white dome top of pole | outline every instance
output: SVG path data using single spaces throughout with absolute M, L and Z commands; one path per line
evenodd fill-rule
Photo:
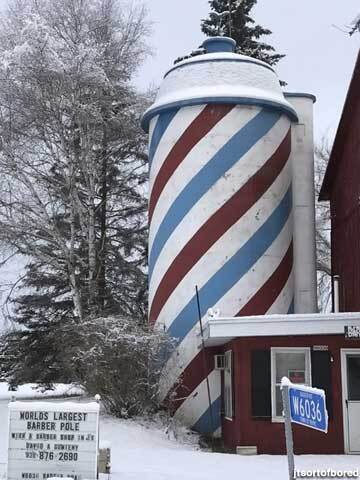
M 142 127 L 148 132 L 150 120 L 155 116 L 171 109 L 192 105 L 228 103 L 260 106 L 265 107 L 276 108 L 287 114 L 292 120 L 297 121 L 297 113 L 285 97 L 276 74 L 270 65 L 257 59 L 235 53 L 236 44 L 233 39 L 225 37 L 213 37 L 204 41 L 203 46 L 205 54 L 195 56 L 177 63 L 166 73 L 155 102 L 145 113 L 142 120 Z

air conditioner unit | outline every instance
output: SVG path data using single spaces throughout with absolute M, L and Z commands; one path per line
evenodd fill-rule
M 224 370 L 225 368 L 225 356 L 223 355 L 214 355 L 215 363 L 215 370 Z

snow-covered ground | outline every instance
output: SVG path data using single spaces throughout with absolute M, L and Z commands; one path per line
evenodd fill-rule
M 227 477 L 250 479 L 283 480 L 287 479 L 287 461 L 285 456 L 268 456 L 264 455 L 247 457 L 227 454 L 218 454 L 200 451 L 192 436 L 181 435 L 182 441 L 170 440 L 160 423 L 144 421 L 124 420 L 115 419 L 103 414 L 101 418 L 100 435 L 101 442 L 110 442 L 112 451 L 112 471 L 111 480 L 216 480 Z M 296 456 L 296 468 L 308 470 L 331 468 L 339 470 L 355 469 L 360 466 L 360 456 Z M 0 399 L 0 427 L 1 431 L 0 442 L 0 474 L 5 471 L 7 434 L 7 400 L 4 394 L 4 387 L 1 388 L 3 393 Z

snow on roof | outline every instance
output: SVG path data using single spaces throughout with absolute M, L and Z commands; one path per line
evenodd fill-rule
M 263 323 L 261 322 L 312 322 L 317 321 L 326 322 L 330 322 L 339 320 L 350 321 L 360 320 L 360 312 L 338 312 L 336 313 L 306 313 L 284 314 L 258 315 L 254 316 L 232 317 L 226 317 L 219 315 L 216 320 L 227 322 L 231 322 L 233 321 L 242 323 L 248 321 Z M 213 310 L 209 309 L 208 314 L 208 319 L 212 318 L 210 314 Z
M 296 121 L 297 117 L 295 110 L 285 98 L 277 77 L 274 71 L 265 63 L 245 56 L 232 53 L 222 52 L 194 57 L 179 63 L 168 72 L 163 81 L 154 104 L 145 112 L 142 122 L 143 128 L 148 132 L 150 119 L 160 113 L 172 108 L 203 103 L 233 103 L 266 106 L 270 105 L 282 110 Z
M 236 98 L 241 104 L 240 100 L 243 99 L 263 100 L 265 102 L 279 103 L 279 96 L 274 92 L 266 91 L 260 88 L 249 86 L 242 86 L 241 91 L 241 98 L 240 96 L 239 87 L 235 85 L 219 85 L 209 86 L 205 89 L 197 86 L 188 88 L 184 88 L 180 90 L 171 92 L 156 103 L 156 108 L 159 108 L 184 101 L 185 96 L 191 104 L 191 100 L 204 99 L 204 102 L 210 98 L 217 99 L 232 99 Z M 283 103 L 285 107 L 285 102 L 283 102 Z
M 215 53 L 211 53 L 187 58 L 177 63 L 173 66 L 165 73 L 164 77 L 168 76 L 171 72 L 177 69 L 187 65 L 202 62 L 217 61 L 224 60 L 222 61 L 244 62 L 251 63 L 262 66 L 274 72 L 275 73 L 274 69 L 267 63 L 257 59 L 244 55 L 235 53 L 225 52 L 219 52 Z
M 345 327 L 351 325 L 360 325 L 360 312 L 339 312 L 341 313 L 319 314 L 288 314 L 252 316 L 242 317 L 220 317 L 214 318 L 209 315 L 204 327 L 205 345 L 210 346 L 221 345 L 226 343 L 235 338 L 268 336 L 272 337 L 277 336 L 318 335 L 344 335 Z

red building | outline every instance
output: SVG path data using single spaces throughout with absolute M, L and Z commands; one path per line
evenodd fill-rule
M 359 53 L 333 148 L 320 195 L 320 200 L 330 201 L 331 211 L 331 226 L 332 270 L 333 276 L 338 276 L 339 282 L 339 311 L 349 312 L 360 311 L 360 53 Z
M 280 387 L 281 378 L 286 376 L 294 383 L 306 384 L 325 390 L 329 421 L 329 428 L 326 434 L 297 425 L 293 425 L 295 454 L 335 454 L 360 452 L 360 402 L 360 346 L 360 340 L 345 337 L 345 328 L 350 325 L 360 328 L 359 313 L 335 313 L 331 314 L 303 314 L 232 318 L 210 318 L 205 329 L 205 342 L 208 347 L 218 347 L 217 353 L 224 355 L 225 361 L 220 373 L 222 380 L 222 432 L 225 445 L 234 450 L 238 447 L 249 448 L 260 454 L 285 454 L 285 444 Z

